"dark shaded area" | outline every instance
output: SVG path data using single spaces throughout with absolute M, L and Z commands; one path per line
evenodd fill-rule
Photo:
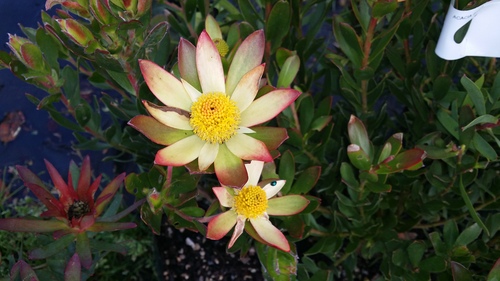
M 160 263 L 158 266 L 160 280 L 170 281 L 179 280 L 214 281 L 219 280 L 223 281 L 236 280 L 251 280 L 255 281 L 264 280 L 262 274 L 260 264 L 255 251 L 250 251 L 247 257 L 240 259 L 239 254 L 226 253 L 228 237 L 222 239 L 217 241 L 208 240 L 199 233 L 192 232 L 187 230 L 180 230 L 163 223 L 161 236 L 156 236 L 158 251 L 160 258 Z

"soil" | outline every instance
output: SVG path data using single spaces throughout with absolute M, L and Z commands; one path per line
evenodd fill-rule
M 208 240 L 199 233 L 181 229 L 181 231 L 167 224 L 163 224 L 161 236 L 157 236 L 156 239 L 161 264 L 158 264 L 159 270 L 160 280 L 171 281 L 183 280 L 204 281 L 254 280 L 255 281 L 264 280 L 262 276 L 261 267 L 255 251 L 252 247 L 247 256 L 242 259 L 236 254 L 226 252 L 228 237 L 216 241 Z

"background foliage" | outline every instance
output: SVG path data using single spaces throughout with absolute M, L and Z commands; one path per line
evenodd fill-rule
M 360 280 L 364 275 L 374 280 L 500 280 L 498 231 L 500 227 L 498 175 L 500 88 L 496 59 L 472 57 L 446 62 L 435 55 L 434 51 L 449 1 L 385 1 L 367 0 L 337 1 L 261 0 L 215 1 L 191 0 L 171 1 L 47 1 L 54 15 L 43 13 L 40 28 L 24 28 L 25 37 L 11 36 L 9 43 L 12 53 L 0 53 L 0 65 L 14 72 L 18 77 L 47 91 L 47 96 L 40 100 L 28 95 L 37 108 L 46 110 L 57 123 L 74 131 L 77 150 L 115 149 L 120 154 L 111 160 L 137 163 L 137 172 L 127 176 L 126 189 L 138 199 L 143 198 L 155 187 L 161 194 L 163 204 L 157 209 L 142 205 L 141 217 L 154 233 L 159 233 L 162 215 L 174 226 L 206 233 L 199 219 L 214 214 L 218 208 L 209 189 L 217 183 L 211 175 L 191 175 L 183 168 L 174 168 L 170 177 L 166 168 L 152 165 L 158 147 L 125 123 L 134 116 L 146 113 L 140 100 L 155 100 L 143 81 L 137 63 L 137 59 L 149 59 L 176 73 L 176 47 L 180 37 L 196 42 L 208 13 L 216 18 L 231 50 L 253 30 L 264 29 L 267 42 L 265 56 L 268 83 L 276 87 L 293 87 L 303 92 L 298 100 L 270 123 L 287 128 L 290 137 L 280 148 L 281 156 L 273 163 L 266 164 L 265 174 L 288 180 L 282 194 L 305 194 L 312 202 L 303 213 L 275 221 L 293 244 L 290 254 L 254 242 L 267 280 Z M 101 92 L 86 100 L 80 93 L 80 79 L 86 79 Z M 232 251 L 240 250 L 243 256 L 249 249 L 250 236 L 242 236 Z M 473 7 L 467 1 L 457 1 L 458 8 L 465 9 Z M 58 5 L 70 2 L 76 5 Z

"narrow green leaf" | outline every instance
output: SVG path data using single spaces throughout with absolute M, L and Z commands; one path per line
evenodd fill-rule
M 51 243 L 42 247 L 32 250 L 29 254 L 30 259 L 44 259 L 54 255 L 62 251 L 68 247 L 75 239 L 75 235 L 71 234 L 67 234 Z
M 490 123 L 495 124 L 500 120 L 498 118 L 488 114 L 484 114 L 486 115 L 482 115 L 476 118 L 468 124 L 462 128 L 462 131 L 464 131 L 469 128 L 476 125 L 481 124 L 486 124 Z
M 288 2 L 283 0 L 279 0 L 273 7 L 265 24 L 265 28 L 266 40 L 271 43 L 271 53 L 275 53 L 276 51 L 281 45 L 283 38 L 288 34 L 289 30 L 290 22 L 291 18 L 290 7 Z
M 498 155 L 495 150 L 479 133 L 475 133 L 473 138 L 472 141 L 472 145 L 473 143 L 475 149 L 483 156 L 492 161 L 497 159 Z
M 475 107 L 478 116 L 479 115 L 485 115 L 486 113 L 485 102 L 483 94 L 480 89 L 474 82 L 464 75 L 460 80 L 462 85 L 463 85 L 472 101 Z
M 465 189 L 465 187 L 462 180 L 462 175 L 460 175 L 459 182 L 459 189 L 465 204 L 469 212 L 476 223 L 475 225 L 480 227 L 480 228 L 484 230 L 487 235 L 490 236 L 489 230 L 488 229 L 482 221 L 475 210 Z M 474 228 L 476 227 L 470 229 L 467 233 L 468 234 L 464 234 L 465 230 L 459 237 L 461 241 L 459 241 L 458 237 L 455 243 L 457 245 L 467 245 L 462 243 L 467 242 L 473 235 L 473 234 L 478 231 Z M 460 237 L 463 234 L 463 237 L 461 239 Z

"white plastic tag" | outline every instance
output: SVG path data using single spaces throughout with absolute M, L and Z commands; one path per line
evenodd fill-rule
M 471 10 L 463 11 L 454 8 L 455 0 L 452 0 L 435 50 L 436 54 L 440 57 L 447 60 L 454 60 L 462 58 L 466 56 L 493 57 L 500 57 L 500 0 L 493 0 L 483 4 Z M 470 21 L 470 25 L 465 36 L 461 42 L 457 43 L 454 38 L 457 31 Z

